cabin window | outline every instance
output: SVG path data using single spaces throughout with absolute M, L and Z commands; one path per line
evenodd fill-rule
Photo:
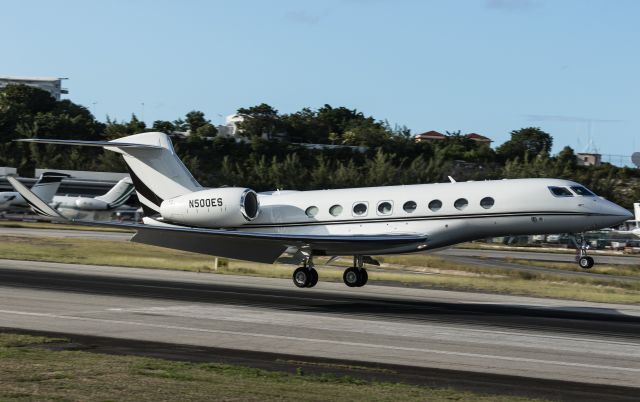
M 337 216 L 341 214 L 343 210 L 343 207 L 340 205 L 333 205 L 329 210 L 330 214 L 333 216 Z
M 480 206 L 485 209 L 489 209 L 493 206 L 495 202 L 493 198 L 491 197 L 484 197 L 480 202 Z
M 388 201 L 383 201 L 378 204 L 377 209 L 379 215 L 390 215 L 392 212 L 392 203 Z
M 595 194 L 586 188 L 581 186 L 572 186 L 571 189 L 574 192 L 578 195 L 583 196 L 595 196 Z
M 468 200 L 464 198 L 460 198 L 455 201 L 454 206 L 456 209 L 461 210 L 465 209 L 468 205 Z
M 568 189 L 564 187 L 559 187 L 551 186 L 549 187 L 548 187 L 552 194 L 557 197 L 573 197 L 573 195 Z
M 442 207 L 442 203 L 441 201 L 436 199 L 437 200 L 431 200 L 433 201 L 429 202 L 428 207 L 431 211 L 435 212 L 441 209 Z
M 356 216 L 365 216 L 367 213 L 368 206 L 366 202 L 359 202 L 353 205 L 353 215 Z
M 305 210 L 305 214 L 310 218 L 312 218 L 316 216 L 319 211 L 318 207 L 314 206 L 310 206 Z
M 417 203 L 413 201 L 406 201 L 403 206 L 403 210 L 408 213 L 412 213 L 416 210 L 417 206 Z

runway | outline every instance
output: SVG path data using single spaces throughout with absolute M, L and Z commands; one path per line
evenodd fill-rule
M 0 327 L 14 328 L 215 348 L 253 353 L 285 354 L 299 359 L 318 358 L 428 369 L 452 370 L 472 378 L 480 375 L 521 377 L 543 381 L 563 381 L 583 384 L 584 391 L 596 385 L 640 388 L 640 306 L 601 304 L 496 295 L 376 286 L 350 289 L 341 284 L 321 282 L 315 289 L 297 289 L 287 280 L 168 271 L 0 260 Z

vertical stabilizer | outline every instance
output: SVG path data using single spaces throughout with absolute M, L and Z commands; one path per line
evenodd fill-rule
M 32 138 L 15 140 L 21 142 L 102 147 L 108 150 L 122 154 L 126 163 L 138 196 L 146 215 L 152 215 L 158 212 L 162 201 L 203 189 L 193 177 L 176 154 L 170 139 L 166 134 L 159 132 L 148 132 L 124 137 L 111 141 L 95 141 L 44 139 Z
M 95 199 L 106 202 L 108 205 L 108 209 L 113 209 L 119 207 L 125 203 L 129 198 L 135 189 L 132 181 L 130 177 L 125 177 L 113 186 L 108 192 L 103 195 L 95 197 Z
M 636 223 L 637 225 L 639 221 L 640 223 L 640 203 L 634 203 L 634 211 Z
M 166 134 L 158 132 L 149 132 L 125 137 L 110 142 L 114 146 L 106 146 L 105 149 L 117 152 L 122 154 L 128 167 L 130 175 L 141 203 L 145 206 L 145 215 L 156 213 L 164 200 L 172 198 L 203 189 L 193 177 L 176 154 L 170 139 Z M 133 144 L 147 145 L 151 147 L 141 147 L 129 146 Z M 118 148 L 118 143 L 124 143 L 128 145 Z
M 65 174 L 54 172 L 43 172 L 36 183 L 32 186 L 31 191 L 38 197 L 46 203 L 50 203 L 57 192 L 61 183 L 63 179 L 70 176 Z

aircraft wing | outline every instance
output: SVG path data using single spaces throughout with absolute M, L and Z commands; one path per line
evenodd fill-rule
M 68 220 L 40 199 L 23 185 L 13 178 L 7 179 L 25 199 L 36 213 L 54 220 L 62 220 L 70 223 L 94 226 L 102 226 L 132 229 L 137 232 L 131 240 L 139 243 L 223 257 L 266 263 L 273 263 L 288 249 L 307 250 L 316 255 L 365 255 L 389 253 L 398 253 L 415 251 L 426 247 L 427 236 L 422 234 L 354 235 L 302 235 L 275 233 L 252 232 L 236 230 L 208 229 L 167 225 L 158 226 L 154 225 L 111 222 L 95 222 L 76 220 Z

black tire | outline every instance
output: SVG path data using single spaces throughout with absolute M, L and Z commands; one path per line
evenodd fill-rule
M 593 267 L 594 263 L 594 261 L 592 257 L 588 256 L 582 256 L 584 257 L 580 257 L 578 261 L 579 265 L 582 269 L 589 269 Z
M 310 282 L 311 278 L 310 271 L 305 267 L 299 267 L 294 271 L 292 276 L 294 284 L 299 288 L 303 288 L 307 287 Z
M 358 269 L 354 267 L 350 267 L 345 270 L 343 276 L 343 280 L 345 284 L 349 287 L 357 287 L 361 280 L 361 276 Z
M 317 270 L 313 268 L 311 268 L 310 270 L 309 268 L 310 278 L 309 282 L 307 285 L 308 288 L 312 288 L 313 287 L 318 283 L 319 277 Z
M 359 269 L 360 279 L 360 280 L 357 286 L 360 287 L 365 286 L 368 281 L 368 274 L 366 270 L 367 269 L 361 268 L 363 269 Z

